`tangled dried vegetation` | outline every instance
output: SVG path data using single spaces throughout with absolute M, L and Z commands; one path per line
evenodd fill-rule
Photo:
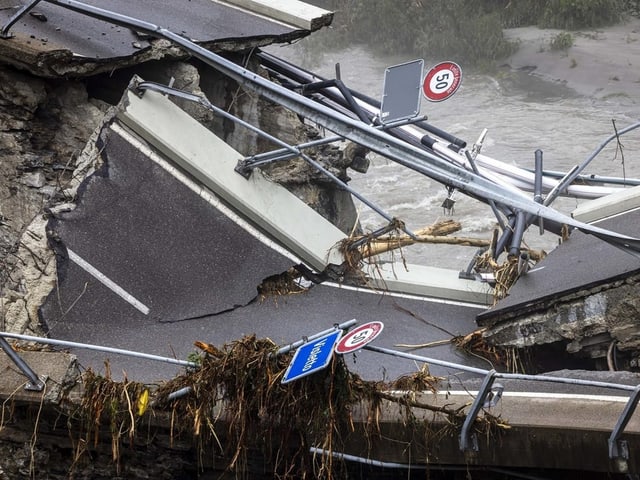
M 514 255 L 510 255 L 501 263 L 495 260 L 491 250 L 489 250 L 476 258 L 475 267 L 477 271 L 490 272 L 494 274 L 495 284 L 493 290 L 494 304 L 508 295 L 510 289 L 516 282 L 522 273 L 524 268 L 528 269 L 529 262 L 537 263 L 547 254 L 543 251 L 529 250 L 523 251 L 525 259 Z M 523 267 L 522 262 L 525 261 L 526 265 Z
M 454 409 L 447 406 L 432 406 L 419 401 L 416 393 L 437 390 L 441 379 L 430 375 L 427 368 L 391 383 L 365 381 L 348 370 L 342 357 L 336 357 L 325 370 L 285 384 L 281 381 L 292 354 L 276 355 L 277 347 L 271 340 L 248 336 L 219 348 L 198 341 L 200 365 L 162 385 L 149 398 L 146 386 L 129 381 L 119 382 L 87 372 L 82 407 L 84 422 L 83 440 L 88 444 L 97 442 L 103 424 L 109 425 L 114 463 L 119 461 L 123 442 L 133 443 L 140 422 L 149 404 L 147 415 L 166 415 L 170 420 L 172 441 L 190 440 L 196 449 L 200 464 L 225 461 L 213 467 L 232 472 L 239 478 L 248 478 L 257 459 L 262 460 L 261 471 L 279 478 L 342 478 L 346 465 L 331 453 L 342 451 L 350 435 L 357 435 L 359 443 L 369 445 L 381 438 L 380 419 L 383 413 L 383 402 L 394 402 L 401 410 L 402 428 L 411 430 L 411 441 L 429 445 L 439 436 L 453 435 L 464 419 L 464 406 Z M 486 411 L 476 422 L 476 430 L 484 432 L 497 432 L 506 426 Z M 168 395 L 186 388 L 190 394 L 171 400 Z M 388 392 L 403 390 L 403 395 Z
M 412 443 L 419 442 L 424 449 L 445 437 L 455 437 L 464 419 L 466 405 L 456 408 L 431 405 L 421 400 L 419 394 L 426 391 L 437 392 L 443 379 L 431 375 L 426 365 L 419 371 L 391 382 L 370 382 L 349 371 L 342 357 L 336 357 L 325 370 L 285 384 L 281 383 L 292 354 L 276 355 L 278 348 L 271 340 L 248 336 L 219 348 L 202 342 L 194 342 L 201 352 L 194 356 L 198 366 L 162 385 L 150 396 L 145 385 L 129 382 L 114 382 L 108 374 L 103 378 L 90 372 L 85 373 L 82 411 L 86 444 L 97 443 L 104 421 L 109 425 L 114 463 L 119 464 L 123 439 L 132 444 L 137 433 L 137 426 L 149 405 L 154 415 L 169 415 L 172 441 L 190 440 L 196 449 L 199 463 L 235 473 L 240 478 L 249 476 L 259 460 L 261 473 L 268 473 L 280 478 L 341 478 L 347 467 L 332 452 L 342 452 L 351 434 L 358 436 L 358 443 L 371 445 L 383 435 L 379 421 L 383 415 L 383 404 L 391 402 L 401 410 L 398 418 Z M 442 243 L 443 236 L 461 229 L 457 222 L 447 220 L 418 231 L 416 240 L 404 235 L 402 221 L 391 222 L 384 236 L 351 237 L 338 247 L 345 257 L 346 274 L 362 275 L 362 263 L 381 253 L 396 250 L 417 241 Z M 516 370 L 517 358 L 486 344 L 480 330 L 464 336 L 450 338 L 450 342 L 463 350 Z M 259 291 L 261 298 L 304 292 L 297 282 L 298 272 L 290 271 L 265 281 Z M 508 427 L 498 418 L 485 411 L 476 421 L 475 430 L 490 436 Z M 494 269 L 499 279 L 501 267 L 509 277 L 512 267 L 479 264 Z M 448 243 L 469 244 L 469 239 L 446 238 Z M 175 398 L 174 392 L 189 392 Z

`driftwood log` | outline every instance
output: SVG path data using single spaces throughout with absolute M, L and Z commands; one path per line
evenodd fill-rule
M 465 246 L 482 247 L 489 246 L 490 241 L 474 238 L 450 237 L 446 236 L 461 229 L 461 224 L 454 220 L 448 219 L 420 229 L 415 232 L 417 238 L 412 238 L 405 234 L 401 235 L 387 236 L 374 239 L 364 245 L 360 249 L 361 253 L 364 258 L 370 257 L 417 243 L 429 243 L 452 244 Z

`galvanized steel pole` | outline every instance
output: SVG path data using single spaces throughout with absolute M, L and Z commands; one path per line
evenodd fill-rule
M 8 336 L 3 333 L 0 333 L 0 347 L 15 364 L 20 369 L 22 373 L 26 375 L 30 382 L 25 385 L 25 389 L 30 390 L 41 391 L 44 387 L 44 383 L 38 376 L 20 356 L 16 352 L 6 340 L 3 336 Z

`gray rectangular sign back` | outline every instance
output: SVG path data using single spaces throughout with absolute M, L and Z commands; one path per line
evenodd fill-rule
M 386 123 L 413 118 L 419 114 L 420 110 L 421 92 L 424 60 L 421 59 L 385 68 L 383 94 L 381 105 L 380 118 L 382 123 Z

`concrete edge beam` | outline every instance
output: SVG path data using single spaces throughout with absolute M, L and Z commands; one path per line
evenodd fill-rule
M 352 455 L 367 461 L 396 463 L 414 468 L 422 466 L 438 469 L 438 465 L 527 468 L 545 468 L 607 472 L 637 473 L 640 469 L 640 420 L 635 414 L 626 427 L 622 436 L 629 446 L 629 458 L 615 460 L 609 459 L 607 440 L 628 398 L 622 394 L 618 396 L 560 395 L 520 392 L 512 396 L 506 391 L 497 405 L 481 412 L 478 422 L 494 419 L 494 426 L 489 429 L 478 424 L 471 430 L 477 441 L 477 451 L 461 451 L 459 447 L 460 427 L 442 409 L 463 414 L 468 408 L 477 392 L 471 391 L 407 392 L 407 391 L 386 392 L 398 398 L 398 403 L 386 398 L 380 403 L 373 436 L 367 433 L 373 427 L 369 410 L 372 406 L 365 402 L 354 405 L 352 428 L 344 436 L 344 449 L 333 453 Z M 147 414 L 150 429 L 171 429 L 173 421 L 170 410 L 150 410 Z M 224 414 L 224 403 L 218 403 L 213 408 L 220 426 L 228 421 Z M 80 392 L 61 411 L 73 411 L 83 397 Z M 37 406 L 41 402 L 39 394 L 32 394 L 25 402 Z M 24 352 L 42 357 L 44 362 L 50 360 L 46 352 Z M 429 405 L 430 409 L 407 406 L 406 400 L 423 405 Z M 68 427 L 62 422 L 60 432 L 68 439 Z M 407 428 L 407 408 L 415 419 Z M 188 442 L 180 448 L 194 448 Z M 6 397 L 6 392 L 2 391 L 1 399 Z M 227 441 L 222 434 L 220 441 Z
M 17 402 L 36 403 L 59 404 L 65 395 L 65 389 L 74 385 L 80 374 L 76 356 L 63 352 L 27 351 L 19 351 L 18 354 L 35 373 L 39 377 L 44 380 L 45 386 L 42 391 L 31 391 L 24 388 L 28 381 L 27 377 L 23 375 L 13 362 L 4 352 L 0 350 L 0 400 L 6 400 L 10 399 Z
M 425 464 L 474 465 L 521 468 L 547 468 L 609 472 L 637 472 L 640 467 L 640 457 L 637 453 L 640 442 L 640 421 L 635 414 L 623 432 L 622 439 L 628 442 L 630 455 L 628 459 L 611 460 L 608 455 L 608 439 L 629 397 L 576 395 L 555 397 L 551 394 L 522 393 L 510 397 L 506 391 L 498 405 L 483 410 L 479 416 L 480 423 L 490 415 L 501 426 L 495 426 L 490 430 L 473 428 L 471 433 L 477 441 L 478 450 L 462 452 L 459 447 L 460 427 L 452 428 L 451 420 L 443 413 L 437 413 L 430 409 L 412 408 L 416 427 L 425 429 L 424 438 L 438 438 L 437 442 L 415 442 L 421 435 L 407 428 L 400 419 L 406 417 L 406 406 L 387 400 L 383 401 L 378 423 L 382 435 L 374 442 L 363 442 L 359 428 L 367 417 L 366 406 L 362 405 L 356 416 L 356 432 L 344 453 L 376 461 L 418 465 Z M 418 403 L 455 411 L 462 407 L 466 411 L 477 392 L 442 392 L 392 392 L 398 398 L 406 398 L 410 393 L 410 399 Z
M 594 223 L 612 216 L 618 215 L 635 209 L 640 208 L 640 186 L 636 186 L 587 202 L 577 207 L 572 213 L 572 217 L 584 223 Z
M 128 90 L 118 115 L 118 119 L 226 202 L 233 208 L 313 268 L 322 271 L 330 264 L 340 264 L 344 261 L 336 246 L 347 237 L 344 233 L 282 186 L 265 178 L 259 171 L 255 170 L 248 180 L 234 170 L 238 161 L 244 157 L 160 93 L 148 91 L 141 98 Z
M 400 262 L 389 263 L 371 264 L 365 268 L 366 274 L 371 278 L 371 282 L 375 287 L 395 292 L 470 303 L 486 306 L 491 305 L 493 301 L 493 291 L 488 284 L 472 280 L 460 279 L 458 271 L 441 268 L 410 264 L 405 265 Z
M 302 29 L 313 31 L 330 24 L 333 18 L 333 12 L 328 11 L 304 2 L 295 0 L 228 0 L 222 3 L 227 3 L 244 9 Z

